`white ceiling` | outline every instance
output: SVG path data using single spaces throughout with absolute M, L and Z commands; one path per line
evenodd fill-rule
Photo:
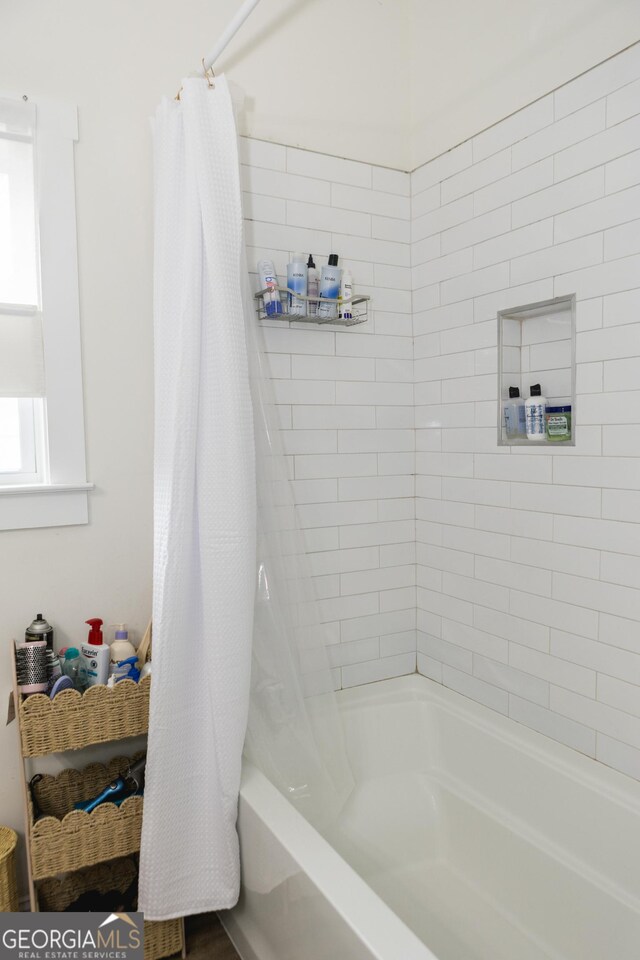
M 462 141 L 640 39 L 640 0 L 500 0 L 263 0 L 221 62 L 250 95 L 243 130 L 253 135 L 410 170 Z M 221 25 L 236 7 L 239 0 L 226 0 L 215 16 Z

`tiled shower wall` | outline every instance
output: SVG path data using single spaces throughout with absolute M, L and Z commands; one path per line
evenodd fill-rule
M 312 251 L 319 266 L 334 251 L 353 272 L 356 289 L 374 296 L 370 322 L 349 330 L 263 323 L 291 477 L 329 640 L 337 685 L 347 686 L 412 672 L 416 663 L 416 606 L 418 669 L 437 681 L 634 776 L 640 775 L 640 49 L 637 45 L 409 175 L 260 141 L 242 140 L 249 263 L 270 255 L 284 280 L 286 263 L 293 250 Z M 507 449 L 496 446 L 496 310 L 575 292 L 577 296 L 577 446 L 555 450 Z
M 412 174 L 413 284 L 417 458 L 418 667 L 423 673 L 500 712 L 627 773 L 640 778 L 640 45 L 635 46 L 419 169 Z M 496 311 L 570 293 L 577 295 L 577 388 L 575 448 L 499 448 L 496 441 Z
M 282 284 L 286 279 L 286 265 L 293 251 L 313 252 L 318 269 L 333 251 L 353 273 L 355 291 L 372 295 L 374 308 L 367 323 L 350 329 L 268 321 L 262 324 L 298 513 L 309 551 L 322 620 L 326 623 L 336 686 L 348 686 L 413 672 L 416 666 L 415 455 L 410 250 L 410 178 L 408 174 L 246 138 L 241 143 L 247 245 L 250 270 L 264 257 L 273 259 Z

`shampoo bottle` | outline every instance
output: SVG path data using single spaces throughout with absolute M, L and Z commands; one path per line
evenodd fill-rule
M 340 316 L 345 320 L 350 320 L 353 316 L 351 300 L 353 295 L 353 287 L 352 276 L 349 270 L 345 269 L 342 272 L 340 292 Z
M 319 282 L 320 276 L 315 264 L 312 254 L 310 253 L 307 264 L 307 295 L 310 299 L 307 302 L 307 312 L 309 316 L 314 316 L 317 314 L 318 304 Z
M 278 288 L 278 279 L 273 262 L 265 259 L 258 262 L 257 267 L 260 285 L 260 289 L 266 291 L 263 296 L 265 313 L 269 316 L 282 314 L 282 305 Z
M 543 441 L 546 437 L 545 415 L 546 399 L 541 394 L 541 387 L 538 383 L 530 386 L 530 396 L 525 402 L 525 411 L 526 431 L 527 439 L 531 441 Z
M 318 317 L 326 320 L 335 319 L 337 316 L 337 302 L 340 292 L 341 270 L 338 266 L 338 255 L 332 253 L 329 257 L 328 264 L 322 267 L 319 294 L 319 301 L 317 313 Z
M 103 635 L 101 629 L 103 622 L 100 618 L 93 618 L 86 621 L 90 628 L 87 642 L 80 645 L 81 667 L 81 682 L 88 687 L 97 684 L 106 684 L 108 679 L 110 654 L 108 646 L 103 643 Z
M 505 401 L 503 411 L 506 434 L 508 439 L 523 439 L 526 435 L 525 406 L 520 397 L 520 391 L 518 387 L 509 387 L 509 400 Z
M 307 293 L 307 263 L 303 254 L 299 253 L 295 253 L 292 260 L 287 267 L 287 284 L 289 292 L 289 316 L 305 316 L 307 309 L 306 300 L 298 298 L 297 294 L 301 297 L 306 297 Z

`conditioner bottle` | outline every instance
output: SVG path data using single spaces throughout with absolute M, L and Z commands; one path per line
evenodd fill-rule
M 328 264 L 322 267 L 319 294 L 318 317 L 325 320 L 336 319 L 338 311 L 338 298 L 340 293 L 341 275 L 341 270 L 338 266 L 338 255 L 330 254 Z
M 531 441 L 542 441 L 546 439 L 545 411 L 546 405 L 546 400 L 541 393 L 541 385 L 535 384 L 530 387 L 530 396 L 525 402 L 525 413 L 526 431 L 527 439 Z
M 353 317 L 352 307 L 353 285 L 352 276 L 349 270 L 344 269 L 342 273 L 340 295 L 341 302 L 340 305 L 340 315 L 343 320 L 351 320 Z
M 287 286 L 289 291 L 288 298 L 290 316 L 305 316 L 307 311 L 306 300 L 301 298 L 305 298 L 307 294 L 307 266 L 306 259 L 302 253 L 295 253 L 287 268 Z
M 509 387 L 509 399 L 505 401 L 503 410 L 506 435 L 508 439 L 525 439 L 526 433 L 525 406 L 520 397 L 520 391 L 518 387 Z

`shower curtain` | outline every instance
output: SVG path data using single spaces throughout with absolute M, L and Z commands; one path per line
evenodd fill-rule
M 242 750 L 300 810 L 319 829 L 330 827 L 353 787 L 328 659 L 326 629 L 320 622 L 283 453 L 268 368 L 249 283 L 243 239 L 237 136 L 229 86 L 222 75 L 211 89 L 203 79 L 185 80 L 180 101 L 162 101 L 155 118 L 155 272 L 154 301 L 156 398 L 154 527 L 153 672 L 138 903 L 148 919 L 162 919 L 229 907 L 236 902 L 239 886 L 238 843 L 235 827 Z M 281 872 L 265 869 L 265 889 L 286 879 Z
M 238 841 L 235 827 L 242 752 L 248 710 L 255 583 L 256 517 L 255 450 L 242 292 L 245 281 L 237 140 L 231 97 L 223 76 L 210 88 L 204 79 L 185 79 L 180 101 L 163 100 L 154 121 L 155 181 L 155 435 L 153 671 L 140 870 L 139 906 L 148 919 L 162 919 L 230 907 L 236 902 L 239 889 Z

